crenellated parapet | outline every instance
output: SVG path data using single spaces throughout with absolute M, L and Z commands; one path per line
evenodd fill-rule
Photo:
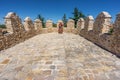
M 113 27 L 112 40 L 112 49 L 116 54 L 120 56 L 120 13 L 116 15 L 116 19 Z
M 36 30 L 41 30 L 42 28 L 42 21 L 40 19 L 36 19 L 34 22 L 35 31 Z
M 39 19 L 35 19 L 34 22 L 34 27 L 37 33 L 38 34 L 42 32 L 42 21 Z
M 17 14 L 13 12 L 9 12 L 5 17 L 5 24 L 7 28 L 7 30 L 9 33 L 13 33 L 18 32 L 23 29 L 22 23 L 21 22 L 21 18 L 20 20 L 19 16 L 15 15 Z
M 24 21 L 24 24 L 22 24 L 22 22 L 18 15 L 17 14 L 13 12 L 9 12 L 5 17 L 5 22 L 7 33 L 4 33 L 4 35 L 1 29 L 0 30 L 0 34 L 1 38 L 0 36 L 0 41 L 1 47 L 0 45 L 0 50 L 8 48 L 16 44 L 29 38 L 33 36 L 38 32 L 36 31 L 35 31 L 33 22 L 32 21 L 29 17 L 26 17 Z
M 31 19 L 29 18 L 31 17 L 26 17 L 24 20 L 24 27 L 26 31 L 34 30 L 34 28 L 35 30 L 34 25 Z
M 94 20 L 93 16 L 87 16 L 85 19 L 85 23 L 84 28 L 85 32 L 87 32 L 91 29 L 92 31 L 93 27 Z
M 75 25 L 75 21 L 73 19 L 69 19 L 67 23 L 67 27 L 65 31 L 71 33 L 75 33 L 73 32 L 75 28 L 74 29 Z
M 108 33 L 110 29 L 111 22 L 111 18 L 112 18 L 110 14 L 108 12 L 104 12 L 104 11 L 100 13 L 97 17 L 94 23 L 94 32 L 97 34 L 101 34 Z
M 9 12 L 5 17 L 5 22 L 7 33 L 2 36 L 4 37 L 0 40 L 2 40 L 2 44 L 5 44 L 2 46 L 5 46 L 0 48 L 4 49 L 10 47 L 10 46 L 15 44 L 21 41 L 22 39 L 23 34 L 22 36 L 23 33 L 22 30 L 23 32 L 24 28 L 22 24 L 21 20 L 17 14 L 13 12 Z
M 79 23 L 78 27 L 80 27 L 77 29 L 80 29 L 80 31 L 79 34 L 87 39 L 100 46 L 112 52 L 118 56 L 120 56 L 120 43 L 119 45 L 120 41 L 120 14 L 117 15 L 114 25 L 111 23 L 111 18 L 112 18 L 110 14 L 107 12 L 101 12 L 94 21 L 94 18 L 92 16 L 88 16 L 85 20 L 85 24 L 83 29 L 81 29 L 80 19 L 78 22 Z
M 75 24 L 74 21 L 75 20 L 69 19 L 67 23 L 67 28 L 70 29 L 74 29 Z
M 77 22 L 77 29 L 79 33 L 82 29 L 84 29 L 84 26 L 85 22 L 83 18 L 80 18 Z
M 47 20 L 46 23 L 47 32 L 52 32 L 53 31 L 53 27 L 52 29 L 53 25 L 53 21 L 51 20 Z
M 89 16 L 84 19 L 82 18 L 79 19 L 77 23 L 77 28 L 73 28 L 75 27 L 75 23 L 74 20 L 70 19 L 68 20 L 67 25 L 68 26 L 63 29 L 63 32 L 68 32 L 76 34 L 78 34 L 78 33 L 85 38 L 98 45 L 112 52 L 118 56 L 120 56 L 120 22 L 120 12 L 118 15 L 117 13 L 116 19 L 114 23 L 115 24 L 111 23 L 111 15 L 107 12 L 102 12 L 96 17 L 95 21 L 93 17 L 94 16 Z M 24 20 L 24 21 L 23 25 L 22 22 L 18 15 L 12 11 L 5 16 L 5 23 L 7 32 L 5 33 L 4 34 L 2 29 L 0 29 L 0 50 L 2 50 L 10 47 L 15 45 L 16 44 L 20 43 L 20 42 L 32 37 L 36 35 L 41 33 L 58 32 L 58 24 L 64 22 L 61 20 L 60 19 L 57 23 L 57 27 L 53 27 L 53 21 L 51 20 L 47 20 L 46 23 L 46 28 L 42 28 L 42 21 L 41 21 L 38 19 L 36 19 L 33 23 L 32 20 L 28 17 L 27 16 Z
M 46 23 L 46 28 L 52 28 L 53 26 L 53 21 L 51 20 L 47 20 Z
M 81 34 L 85 36 L 86 36 L 90 33 L 88 32 L 93 30 L 94 19 L 93 16 L 89 15 L 91 16 L 87 16 L 85 19 L 85 21 L 82 17 L 80 22 L 83 24 L 79 27 L 81 27 L 80 31 L 80 35 Z
M 93 16 L 88 16 L 85 21 L 85 26 L 87 27 L 87 31 L 89 31 L 93 30 L 94 19 Z
M 120 35 L 120 13 L 116 15 L 116 18 L 115 23 L 113 27 L 114 29 L 114 35 Z

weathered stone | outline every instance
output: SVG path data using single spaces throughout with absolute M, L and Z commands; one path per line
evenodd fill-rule
M 70 19 L 69 19 L 67 23 L 67 29 L 74 29 L 74 20 Z
M 0 74 L 2 72 L 5 66 L 6 65 L 0 64 Z
M 0 63 L 3 64 L 9 64 L 7 63 L 11 60 L 9 59 L 5 59 L 5 60 Z
M 89 80 L 93 80 L 95 79 L 100 80 L 113 79 L 118 80 L 120 79 L 119 74 L 120 70 L 119 66 L 120 66 L 119 60 L 116 56 L 112 56 L 110 52 L 104 50 L 95 45 L 81 37 L 77 35 L 70 34 L 64 33 L 60 35 L 61 34 L 53 33 L 48 34 L 43 34 L 34 37 L 24 42 L 6 50 L 0 52 L 0 79 L 2 80 L 6 79 L 15 80 L 28 80 L 37 79 L 36 76 L 39 76 L 38 80 L 40 79 L 45 80 L 43 79 L 67 80 L 68 78 L 71 80 L 81 79 Z M 94 24 L 94 28 L 92 31 L 94 20 L 92 16 L 88 16 L 86 20 L 85 19 L 85 24 L 84 26 L 84 21 L 82 18 L 78 21 L 77 25 L 78 33 L 80 30 L 80 34 L 84 34 L 82 36 L 90 40 L 111 51 L 116 53 L 118 56 L 120 52 L 120 44 L 118 44 L 120 41 L 120 35 L 119 37 L 120 29 L 120 14 L 118 14 L 115 23 L 113 27 L 114 29 L 112 35 L 104 34 L 109 32 L 108 28 L 109 27 L 104 25 L 106 24 L 111 26 L 110 22 L 111 16 L 106 12 L 102 12 L 102 13 L 98 15 Z M 57 29 L 58 28 L 52 28 L 52 26 L 50 27 L 52 21 L 48 21 L 50 24 L 48 24 L 48 28 L 42 29 L 44 28 L 40 27 L 38 27 L 42 25 L 40 21 L 39 20 L 35 20 L 34 26 L 31 19 L 26 17 L 25 22 L 25 30 L 27 31 L 24 31 L 20 18 L 14 13 L 8 13 L 8 14 L 5 18 L 8 32 L 10 32 L 6 34 L 2 34 L 2 31 L 0 31 L 0 49 L 8 48 L 12 45 L 16 44 L 22 40 L 27 39 L 33 36 L 39 32 L 38 29 L 41 28 L 42 33 L 46 32 L 46 33 L 50 30 L 52 31 L 51 32 L 55 31 L 56 33 Z M 70 31 L 71 33 L 75 33 L 72 31 L 76 31 L 76 29 L 74 29 L 74 23 L 73 19 L 68 21 L 69 25 L 68 28 L 65 28 L 65 32 Z M 13 33 L 14 34 L 9 34 L 9 33 Z M 34 27 L 35 25 L 35 29 L 34 31 Z M 31 75 L 28 74 L 31 73 Z
M 55 65 L 51 65 L 50 68 L 51 69 L 55 69 L 57 67 Z
M 35 31 L 36 30 L 41 30 L 42 28 L 42 21 L 38 19 L 37 18 L 34 22 Z
M 44 72 L 43 70 L 43 75 L 48 76 L 52 75 L 51 74 L 51 70 L 45 70 Z
M 119 45 L 120 41 L 120 14 L 117 14 L 117 15 L 114 26 L 113 27 L 113 31 L 112 35 L 113 33 L 112 44 L 111 42 L 112 46 L 111 45 L 112 48 L 114 53 L 115 52 L 119 57 L 120 55 L 120 43 Z
M 85 36 L 83 37 L 89 38 L 89 36 L 94 36 L 89 33 L 93 30 L 93 26 L 94 20 L 93 16 L 89 16 L 87 17 L 86 17 L 85 21 L 84 28 L 80 30 L 80 35 Z
M 93 30 L 93 26 L 94 20 L 93 16 L 88 16 L 85 21 L 85 27 L 88 31 Z
M 47 61 L 46 64 L 52 64 L 52 61 Z
M 69 80 L 67 79 L 74 80 L 78 79 L 82 80 L 86 79 L 89 80 L 99 79 L 97 80 L 105 79 L 109 79 L 105 76 L 107 75 L 102 75 L 103 73 L 107 74 L 109 73 L 113 73 L 113 77 L 110 78 L 115 79 L 119 79 L 119 74 L 116 72 L 120 71 L 119 66 L 119 58 L 111 56 L 111 53 L 106 51 L 102 49 L 80 36 L 69 33 L 58 34 L 56 33 L 50 33 L 46 34 L 41 34 L 34 37 L 17 45 L 16 46 L 0 52 L 0 74 L 0 79 L 9 79 L 10 76 L 11 80 L 15 80 L 14 77 L 18 80 L 27 80 L 38 79 L 36 80 L 42 79 L 42 80 L 46 79 L 65 80 Z M 98 75 L 101 74 L 100 76 L 96 76 L 94 75 Z M 5 63 L 3 64 L 1 64 L 1 63 Z M 113 72 L 114 70 L 114 74 Z
M 3 35 L 2 30 L 0 27 L 0 39 L 2 35 Z
M 47 20 L 46 23 L 47 32 L 50 33 L 48 32 L 53 32 L 53 21 L 51 20 Z
M 97 17 L 94 23 L 94 27 L 93 30 L 94 28 L 94 33 L 97 34 L 101 34 L 108 33 L 110 29 L 111 23 L 111 16 L 108 12 L 104 12 L 104 11 L 100 13 Z
M 77 23 L 77 28 L 80 32 L 81 29 L 84 29 L 84 19 L 82 18 L 80 18 Z
M 30 76 L 29 76 L 24 80 L 32 80 L 34 79 Z
M 18 32 L 21 30 L 23 30 L 23 25 L 22 27 L 21 18 L 20 20 L 19 16 L 15 15 L 17 14 L 13 12 L 9 12 L 5 17 L 5 24 L 7 28 L 7 32 L 11 33 Z
M 51 20 L 47 20 L 46 23 L 46 28 L 52 28 L 53 26 L 53 21 Z
M 55 80 L 68 80 L 68 78 L 66 77 L 55 77 Z
M 93 16 L 87 16 L 85 20 L 84 31 L 84 32 L 88 33 L 87 32 L 93 29 L 93 26 L 94 20 Z
M 24 20 L 24 27 L 26 31 L 29 31 L 34 30 L 34 26 L 32 20 L 28 17 L 27 16 Z
M 19 66 L 14 69 L 17 71 L 21 71 L 24 66 Z
M 63 68 L 64 69 L 60 69 L 57 74 L 59 76 L 67 76 L 68 72 L 67 73 L 67 69 Z

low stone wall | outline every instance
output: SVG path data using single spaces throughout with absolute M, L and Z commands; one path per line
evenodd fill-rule
M 114 24 L 111 23 L 111 15 L 107 12 L 101 12 L 97 17 L 95 20 L 95 22 L 92 16 L 88 16 L 85 20 L 83 19 L 78 20 L 78 26 L 77 31 L 78 31 L 80 35 L 96 44 L 104 48 L 118 56 L 120 56 L 120 14 L 117 15 L 116 19 Z M 113 29 L 113 32 L 110 31 Z
M 58 32 L 58 27 L 55 28 L 54 29 L 52 20 L 47 20 L 46 23 L 46 28 L 42 28 L 42 22 L 38 19 L 36 19 L 33 23 L 32 20 L 31 21 L 30 17 L 26 17 L 24 20 L 23 25 L 21 19 L 19 17 L 16 13 L 12 12 L 8 13 L 5 17 L 5 24 L 7 28 L 6 31 L 9 33 L 3 34 L 4 33 L 2 29 L 0 29 L 0 50 L 2 50 L 8 48 L 17 44 L 21 42 L 26 40 L 27 39 L 32 37 L 38 34 L 47 33 L 54 32 Z M 77 33 L 77 29 L 71 28 L 73 29 L 64 28 L 64 32 L 68 32 L 72 33 L 70 32 L 77 34 L 76 31 Z M 69 24 L 73 24 L 73 22 L 69 22 L 68 26 Z

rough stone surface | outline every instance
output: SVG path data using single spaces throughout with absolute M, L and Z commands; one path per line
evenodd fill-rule
M 46 28 L 52 28 L 53 26 L 53 21 L 51 20 L 47 20 L 46 23 Z
M 7 28 L 7 32 L 12 33 L 18 32 L 22 30 L 23 28 L 21 21 L 21 19 L 19 18 L 20 17 L 15 14 L 17 13 L 11 12 L 9 13 L 5 16 L 5 24 Z
M 88 17 L 87 21 L 86 19 L 85 22 L 84 29 L 80 30 L 79 34 L 85 38 L 102 47 L 114 53 L 115 55 L 120 56 L 120 43 L 119 45 L 120 41 L 120 34 L 119 36 L 120 32 L 120 14 L 117 15 L 116 19 L 114 24 L 111 23 L 111 17 L 109 13 L 107 12 L 101 12 L 97 17 L 95 20 L 94 24 L 93 22 L 93 18 L 92 17 Z M 92 24 L 90 25 L 89 26 L 90 22 L 90 18 L 92 22 Z M 90 26 L 91 26 L 91 29 L 92 30 L 88 31 Z M 79 26 L 81 27 L 80 24 Z M 92 28 L 93 26 L 93 30 Z
M 31 21 L 30 17 L 26 17 L 24 20 L 24 27 L 26 31 L 29 31 L 34 29 L 34 26 L 32 20 Z
M 88 28 L 87 27 L 88 31 L 93 30 L 94 19 L 93 16 L 88 16 L 86 19 L 86 20 L 85 24 L 86 22 L 85 26 L 89 27 Z
M 40 31 L 42 28 L 42 21 L 38 19 L 37 18 L 34 22 L 34 24 L 35 30 L 36 30 Z
M 111 22 L 111 15 L 107 12 L 101 12 L 97 17 L 94 24 L 94 28 L 93 28 L 96 34 L 101 34 L 108 33 L 110 28 Z
M 2 29 L 0 27 L 0 38 L 3 34 L 2 33 Z
M 79 34 L 81 30 L 85 28 L 84 27 L 85 23 L 83 18 L 80 18 L 77 23 L 77 29 Z
M 53 21 L 51 20 L 47 20 L 46 23 L 47 32 L 52 32 L 53 31 L 53 27 L 52 29 L 53 25 Z
M 118 53 L 116 54 L 120 56 L 120 43 L 119 45 L 120 41 L 120 13 L 118 14 L 117 15 L 116 20 L 113 28 L 114 28 L 113 36 L 112 41 L 114 43 L 110 43 L 113 44 L 111 45 L 115 47 L 112 47 L 113 51 L 113 52 Z
M 16 45 L 13 47 L 6 50 L 1 51 L 0 54 L 0 80 L 120 80 L 120 59 L 115 56 L 114 56 L 109 52 L 108 52 L 97 46 L 91 42 L 78 35 L 76 35 L 69 33 L 57 34 L 59 33 L 49 33 L 47 34 L 41 34 L 36 36 L 21 43 Z
M 67 27 L 66 30 L 65 28 L 66 32 L 72 33 L 75 28 L 74 29 L 75 25 L 74 20 L 70 19 L 69 19 L 67 23 Z
M 85 18 L 85 24 L 83 26 L 81 25 L 81 27 L 83 27 L 83 28 L 80 30 L 80 34 L 82 34 L 83 36 L 85 36 L 85 37 L 89 36 L 88 34 L 89 34 L 89 32 L 91 32 L 93 30 L 94 19 L 93 16 L 90 15 L 90 16 L 88 16 Z M 79 21 L 83 23 L 83 20 Z M 84 27 L 83 27 L 84 26 Z
M 67 23 L 67 28 L 70 29 L 74 29 L 74 20 L 70 19 L 69 19 Z

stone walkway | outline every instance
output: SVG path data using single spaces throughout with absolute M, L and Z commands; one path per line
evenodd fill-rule
M 1 51 L 0 54 L 0 80 L 120 80 L 120 59 L 114 56 L 109 52 L 106 51 L 102 49 L 90 42 L 83 38 L 78 35 L 76 35 L 69 33 L 60 34 L 56 33 L 50 33 L 46 34 L 41 34 L 36 36 L 17 45 L 13 47 L 6 50 Z

